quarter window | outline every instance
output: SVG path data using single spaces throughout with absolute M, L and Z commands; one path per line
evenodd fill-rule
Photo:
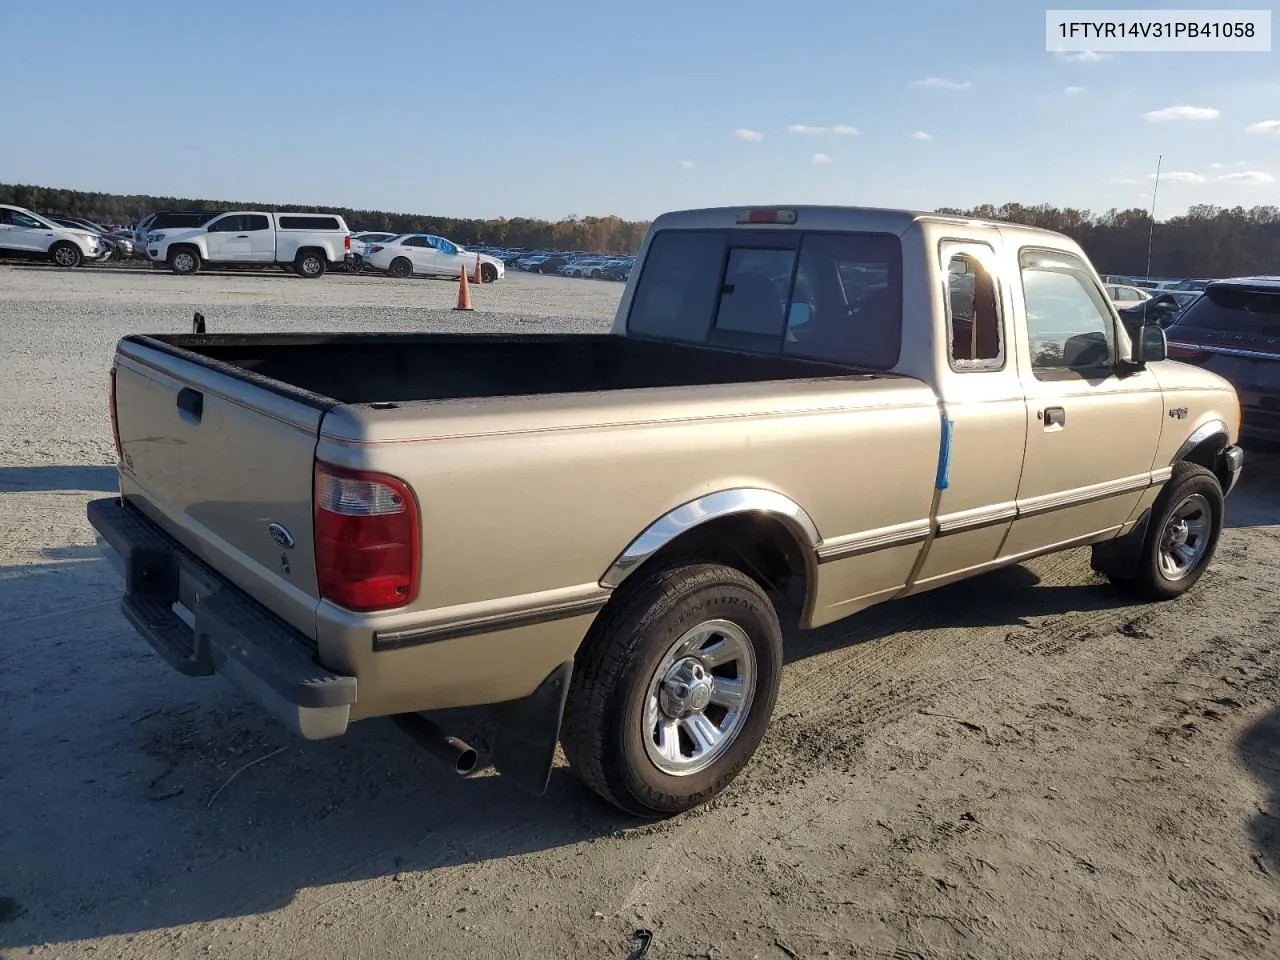
M 1112 315 L 1101 289 L 1093 279 L 1083 261 L 1069 254 L 1053 251 L 1024 250 L 1019 258 L 1027 319 L 1029 349 L 1033 373 L 1040 380 L 1052 380 L 1065 378 L 1106 376 L 1115 363 L 1115 333 Z

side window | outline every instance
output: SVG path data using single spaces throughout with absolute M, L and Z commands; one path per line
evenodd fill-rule
M 207 227 L 207 232 L 235 232 L 242 229 L 241 224 L 242 218 L 238 215 L 231 215 L 218 219 Z
M 794 250 L 735 248 L 730 251 L 714 326 L 717 331 L 781 337 L 786 319 L 788 293 L 796 255 Z
M 419 236 L 411 236 L 402 241 L 402 246 L 413 247 L 427 247 L 428 245 L 425 239 Z
M 240 218 L 244 221 L 241 229 L 245 231 L 261 231 L 269 229 L 270 225 L 269 219 L 264 215 L 245 215 Z
M 947 296 L 949 355 L 952 368 L 958 371 L 999 369 L 1005 366 L 997 292 L 994 279 L 978 258 L 968 253 L 957 253 L 950 258 L 947 269 Z
M 41 229 L 43 225 L 31 217 L 16 211 L 11 211 L 10 214 L 12 225 L 25 228 L 34 229 Z
M 1019 258 L 1027 319 L 1029 348 L 1033 373 L 1040 380 L 1050 380 L 1074 377 L 1106 376 L 1113 366 L 1116 353 L 1114 327 L 1111 312 L 1101 288 L 1095 282 L 1083 261 L 1069 254 L 1053 251 L 1024 250 Z

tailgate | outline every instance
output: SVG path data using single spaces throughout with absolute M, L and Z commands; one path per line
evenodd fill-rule
M 306 635 L 314 638 L 314 614 L 318 598 L 313 542 L 312 493 L 314 454 L 324 407 L 276 392 L 259 382 L 226 373 L 216 365 L 127 340 L 121 342 L 116 358 L 116 413 L 122 452 L 120 495 L 207 564 Z

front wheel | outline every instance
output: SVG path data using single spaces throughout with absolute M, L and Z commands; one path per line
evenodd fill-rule
M 496 281 L 497 277 L 497 268 L 493 264 L 487 263 L 481 264 L 481 279 L 483 283 L 491 283 Z
M 168 260 L 169 266 L 173 273 L 180 275 L 191 275 L 197 273 L 200 268 L 201 262 L 198 253 L 190 248 L 180 248 L 170 253 Z
M 705 803 L 726 788 L 752 757 L 765 732 L 777 698 L 782 664 L 781 632 L 776 612 L 759 585 L 737 569 L 717 564 L 683 564 L 640 574 L 621 588 L 593 626 L 580 651 L 566 706 L 561 742 L 570 765 L 592 790 L 624 811 L 644 817 L 668 816 Z
M 49 251 L 51 261 L 58 266 L 66 268 L 72 268 L 79 267 L 83 261 L 83 255 L 79 247 L 69 242 L 58 242 Z
M 1184 461 L 1174 464 L 1172 476 L 1152 507 L 1135 576 L 1128 578 L 1111 577 L 1112 580 L 1146 598 L 1157 600 L 1170 599 L 1185 593 L 1197 582 L 1213 559 L 1222 529 L 1225 503 L 1221 485 L 1214 473 L 1202 466 Z

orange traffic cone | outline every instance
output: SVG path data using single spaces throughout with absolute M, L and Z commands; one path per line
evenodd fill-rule
M 460 268 L 460 276 L 458 297 L 457 304 L 454 309 L 460 311 L 469 311 L 473 310 L 471 302 L 469 286 L 467 274 L 464 266 Z
M 474 272 L 471 281 L 477 284 L 482 284 L 481 263 L 480 258 L 478 255 Z

